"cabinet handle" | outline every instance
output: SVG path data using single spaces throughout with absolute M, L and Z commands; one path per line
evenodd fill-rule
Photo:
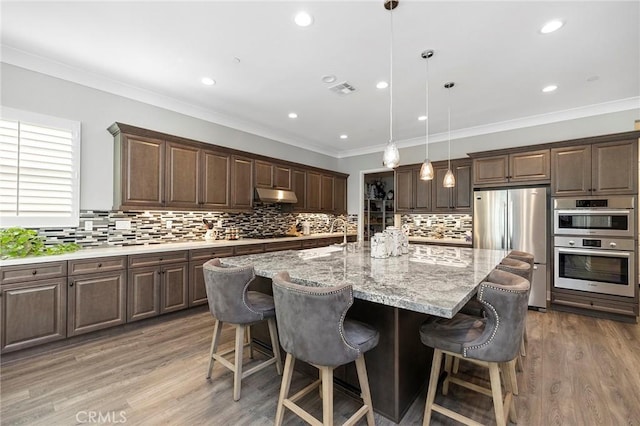
M 32 275 L 36 275 L 37 274 L 37 270 L 33 270 L 32 273 Z
M 73 287 L 74 283 L 72 280 L 69 284 L 69 287 Z
M 163 261 L 163 260 L 162 256 L 160 259 L 159 257 L 159 261 Z
M 100 263 L 96 266 L 99 268 L 103 267 L 102 266 L 102 263 Z

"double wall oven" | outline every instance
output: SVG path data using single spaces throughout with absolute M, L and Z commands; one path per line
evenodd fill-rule
M 581 198 L 554 198 L 554 287 L 629 297 L 634 297 L 636 284 L 635 257 L 636 244 L 635 237 L 635 196 L 613 196 L 606 198 L 593 197 Z

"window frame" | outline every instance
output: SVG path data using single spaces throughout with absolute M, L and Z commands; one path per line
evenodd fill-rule
M 71 204 L 71 211 L 68 217 L 51 217 L 15 216 L 8 216 L 0 215 L 0 228 L 4 228 L 16 226 L 27 228 L 62 227 L 78 227 L 80 216 L 80 198 L 81 122 L 57 117 L 8 107 L 0 106 L 0 119 L 12 121 L 72 132 L 72 153 L 71 157 L 72 165 Z

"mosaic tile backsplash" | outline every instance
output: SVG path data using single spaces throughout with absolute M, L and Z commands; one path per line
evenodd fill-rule
M 203 240 L 206 230 L 202 219 L 212 220 L 215 226 L 220 220 L 223 229 L 238 228 L 240 238 L 266 237 L 286 234 L 289 229 L 298 222 L 309 221 L 311 234 L 329 232 L 332 221 L 339 216 L 345 220 L 345 216 L 322 214 L 284 212 L 278 205 L 265 204 L 254 207 L 252 212 L 231 213 L 223 212 L 147 211 L 143 212 L 101 211 L 89 210 L 81 211 L 79 227 L 75 228 L 39 228 L 37 233 L 45 237 L 47 246 L 65 242 L 74 242 L 83 247 L 114 246 L 148 244 L 168 242 Z M 348 215 L 348 232 L 357 232 L 357 215 Z M 116 223 L 130 223 L 130 229 L 116 229 Z M 84 230 L 88 221 L 92 222 L 92 230 Z M 334 231 L 343 231 L 342 223 Z
M 409 215 L 402 215 L 401 220 L 402 225 L 409 225 L 410 232 L 410 236 L 436 238 L 452 238 L 470 242 L 472 237 L 472 216 L 467 214 L 411 214 Z

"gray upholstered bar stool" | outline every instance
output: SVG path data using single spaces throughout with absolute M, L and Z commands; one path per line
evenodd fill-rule
M 379 339 L 379 333 L 369 325 L 344 318 L 353 301 L 352 287 L 348 285 L 332 287 L 317 287 L 303 286 L 292 283 L 288 273 L 282 272 L 273 277 L 273 290 L 280 341 L 287 354 L 276 414 L 275 426 L 281 425 L 284 417 L 285 406 L 311 425 L 333 425 L 333 371 L 335 367 L 355 361 L 364 405 L 344 423 L 351 425 L 366 415 L 367 425 L 374 425 L 373 410 L 364 357 L 364 353 L 376 346 Z M 304 361 L 318 368 L 321 378 L 290 397 L 289 392 L 294 364 L 296 359 Z M 322 423 L 298 405 L 295 402 L 315 389 L 321 384 L 323 409 Z
M 240 398 L 242 379 L 270 365 L 275 363 L 278 374 L 282 374 L 282 366 L 277 331 L 275 323 L 275 310 L 273 297 L 259 292 L 248 291 L 248 287 L 255 278 L 253 266 L 239 267 L 226 267 L 222 265 L 219 259 L 212 259 L 204 264 L 203 268 L 207 297 L 210 311 L 216 320 L 211 345 L 207 377 L 210 379 L 215 359 L 234 373 L 234 386 L 233 399 L 237 402 Z M 250 329 L 251 325 L 267 320 L 274 357 L 255 366 L 243 372 L 243 348 L 249 344 L 251 350 Z M 217 351 L 223 323 L 228 323 L 234 326 L 236 331 L 235 348 L 219 353 Z M 223 357 L 235 351 L 235 359 L 233 364 Z M 248 343 L 243 342 L 248 337 Z
M 456 378 L 446 378 L 451 382 L 492 397 L 497 425 L 506 425 L 507 411 L 512 422 L 516 422 L 516 413 L 511 385 L 512 381 L 511 377 L 505 377 L 506 394 L 503 401 L 500 373 L 510 376 L 512 371 L 505 365 L 517 356 L 523 331 L 527 308 L 529 281 L 517 275 L 494 269 L 485 281 L 480 284 L 478 292 L 478 299 L 485 307 L 486 317 L 481 318 L 460 313 L 451 319 L 433 317 L 424 322 L 420 328 L 420 336 L 423 344 L 434 348 L 434 353 L 424 416 L 423 425 L 429 425 L 432 410 L 466 424 L 478 424 L 471 419 L 442 406 L 434 403 L 443 354 L 464 359 L 489 368 L 491 390 Z
M 533 272 L 535 268 L 534 263 L 534 258 L 533 254 L 524 251 L 512 250 L 507 256 L 507 258 L 514 259 L 528 263 L 530 265 L 529 276 L 527 277 L 525 276 L 532 284 L 533 280 Z M 526 347 L 528 340 L 526 325 L 525 324 L 525 329 L 523 334 L 523 338 L 520 352 L 522 356 L 526 356 Z

